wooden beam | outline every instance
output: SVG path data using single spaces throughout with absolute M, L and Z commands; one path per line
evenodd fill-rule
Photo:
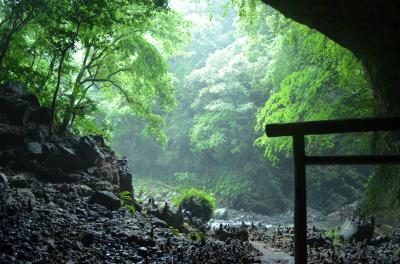
M 355 164 L 400 164 L 400 155 L 386 155 L 382 156 L 364 155 L 355 155 L 353 156 L 306 156 L 305 159 L 306 164 L 311 165 L 331 165 L 338 164 L 336 165 Z
M 297 135 L 306 135 L 329 134 L 338 133 L 361 132 L 386 131 L 391 131 L 400 130 L 400 118 L 375 118 L 353 119 L 318 121 L 299 122 L 280 124 L 266 124 L 266 135 L 269 137 L 290 136 Z
M 304 135 L 293 136 L 293 144 L 294 166 L 294 234 L 295 256 L 295 262 L 296 264 L 300 263 L 305 264 L 307 263 L 307 218 L 306 195 L 306 180 L 305 147 Z

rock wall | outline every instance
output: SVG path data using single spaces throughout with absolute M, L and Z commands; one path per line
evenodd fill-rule
M 83 184 L 95 191 L 105 191 L 118 196 L 121 191 L 130 191 L 133 196 L 132 174 L 128 167 L 126 159 L 118 159 L 115 154 L 105 143 L 104 139 L 99 136 L 85 136 L 80 138 L 73 136 L 62 137 L 56 136 L 49 138 L 50 110 L 40 106 L 36 97 L 26 91 L 22 85 L 9 83 L 0 87 L 0 166 L 10 169 L 15 172 L 22 173 L 28 172 L 32 174 L 39 180 L 55 183 L 78 183 Z

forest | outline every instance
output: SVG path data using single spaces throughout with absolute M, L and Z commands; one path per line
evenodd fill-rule
M 164 1 L 138 3 L 134 0 L 127 10 L 117 1 L 83 1 L 70 6 L 69 1 L 52 3 L 27 1 L 3 10 L 1 54 L 0 59 L 2 80 L 21 82 L 38 96 L 41 104 L 52 108 L 52 130 L 58 133 L 87 134 L 100 134 L 107 138 L 117 153 L 127 157 L 138 179 L 166 181 L 184 188 L 193 187 L 209 190 L 220 198 L 223 205 L 264 214 L 271 214 L 287 210 L 292 205 L 291 168 L 291 143 L 288 138 L 270 139 L 264 135 L 265 123 L 372 116 L 372 94 L 362 66 L 353 54 L 316 31 L 285 18 L 272 8 L 261 6 L 246 11 L 244 6 L 238 11 L 224 4 L 192 3 L 172 3 L 171 10 Z M 310 206 L 332 211 L 360 199 L 370 169 L 343 167 L 316 168 L 309 172 Z M 355 149 L 367 153 L 371 144 L 369 135 L 356 136 L 309 137 L 306 150 L 313 153 L 348 153 Z
M 120 204 L 134 215 L 148 201 L 163 204 L 165 200 L 174 200 L 180 211 L 184 200 L 192 192 L 209 200 L 211 209 L 207 221 L 216 211 L 227 210 L 233 215 L 252 222 L 251 217 L 270 217 L 279 224 L 290 224 L 293 208 L 293 173 L 292 142 L 290 137 L 270 138 L 265 135 L 265 124 L 304 121 L 375 117 L 377 100 L 365 64 L 353 53 L 317 30 L 292 20 L 273 8 L 259 1 L 226 0 L 222 1 L 198 0 L 194 1 L 162 0 L 5 0 L 0 2 L 0 85 L 20 84 L 37 98 L 38 107 L 48 108 L 46 125 L 37 125 L 33 130 L 40 135 L 40 156 L 32 158 L 47 164 L 62 164 L 57 155 L 66 149 L 69 154 L 81 151 L 82 138 L 102 138 L 98 152 L 115 154 L 118 166 L 125 160 L 133 176 L 125 190 L 120 175 Z M 355 216 L 366 217 L 373 214 L 386 223 L 396 223 L 400 215 L 399 184 L 397 175 L 383 184 L 377 180 L 377 175 L 397 173 L 399 169 L 375 166 L 312 166 L 307 169 L 307 204 L 313 217 L 325 217 L 340 214 L 341 222 L 343 211 L 350 207 Z M 374 154 L 378 137 L 376 133 L 307 136 L 305 152 L 320 155 Z M 6 173 L 8 166 L 17 171 L 8 160 L 9 132 L 14 127 L 0 115 L 7 129 L 0 126 L 0 164 L 0 173 Z M 82 163 L 65 157 L 62 170 L 75 173 Z M 94 166 L 113 167 L 112 158 L 104 158 Z M 0 111 L 5 112 L 13 107 L 4 105 L 0 93 Z M 25 111 L 22 123 L 24 131 L 32 128 L 26 125 Z M 117 193 L 114 180 L 109 180 L 112 192 Z M 330 237 L 337 240 L 337 230 L 332 228 Z M 29 151 L 33 152 L 30 140 L 24 139 Z M 77 173 L 84 178 L 94 170 Z M 172 232 L 177 232 L 174 224 L 170 224 Z M 17 107 L 12 114 L 19 115 Z

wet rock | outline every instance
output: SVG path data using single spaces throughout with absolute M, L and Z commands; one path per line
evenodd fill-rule
M 184 218 L 181 209 L 171 208 L 169 207 L 168 203 L 165 203 L 164 207 L 160 209 L 156 209 L 151 211 L 152 214 L 158 218 L 164 221 L 170 226 L 180 229 L 183 225 L 184 221 Z
M 25 202 L 35 203 L 36 201 L 36 199 L 33 193 L 30 189 L 26 188 L 20 188 L 18 189 L 17 190 L 17 195 L 19 198 Z
M 153 226 L 156 227 L 165 228 L 169 227 L 168 226 L 167 222 L 164 221 L 156 217 L 153 217 L 151 221 Z
M 0 172 L 0 185 L 8 185 L 8 179 L 6 175 L 4 173 Z
M 249 235 L 248 231 L 244 228 L 238 227 L 227 227 L 219 226 L 221 227 L 217 229 L 214 234 L 217 239 L 224 241 L 226 241 L 230 239 L 238 239 L 244 241 L 248 241 L 249 239 Z
M 228 212 L 226 208 L 219 208 L 215 210 L 214 214 L 214 218 L 220 220 L 227 220 L 228 218 Z
M 181 206 L 183 210 L 190 212 L 191 216 L 199 218 L 206 222 L 210 220 L 211 216 L 212 216 L 213 210 L 209 202 L 205 199 L 201 197 L 197 196 L 193 196 L 186 199 L 182 201 Z
M 27 149 L 29 153 L 30 154 L 34 156 L 38 156 L 43 154 L 43 150 L 41 144 L 38 142 L 28 142 L 26 145 Z
M 21 174 L 17 175 L 15 175 L 10 178 L 9 181 L 9 185 L 16 188 L 26 188 L 28 186 L 28 182 L 26 176 Z
M 132 182 L 133 178 L 132 174 L 129 169 L 128 164 L 128 160 L 125 158 L 118 160 L 118 164 L 120 169 L 119 172 L 119 183 L 120 191 L 127 191 L 133 194 L 133 186 Z
M 105 191 L 112 192 L 114 191 L 114 187 L 112 183 L 108 181 L 98 181 L 91 183 L 91 185 L 90 185 L 94 190 L 101 191 Z
M 80 179 L 80 175 L 79 174 L 69 173 L 64 172 L 62 169 L 58 168 L 50 168 L 43 166 L 37 166 L 35 170 L 36 175 L 37 173 L 37 178 L 43 181 L 55 183 L 71 183 L 75 182 Z
M 370 240 L 369 244 L 374 246 L 378 246 L 386 242 L 389 242 L 390 240 L 390 238 L 389 237 L 385 235 L 380 235 L 382 236 L 379 236 L 375 238 L 371 239 L 371 242 Z
M 375 225 L 374 221 L 368 221 L 364 219 L 357 218 L 355 219 L 347 219 L 343 224 L 341 228 L 340 235 L 343 239 L 348 240 L 362 241 L 366 240 L 369 241 L 372 239 L 374 231 Z
M 77 154 L 74 149 L 68 147 L 62 144 L 59 144 L 56 146 L 57 150 L 53 152 L 52 152 L 46 161 L 46 165 L 52 168 L 60 168 L 64 170 L 70 170 L 77 169 L 81 168 L 81 163 L 80 158 Z
M 140 247 L 136 250 L 138 251 L 138 255 L 142 257 L 147 257 L 148 253 L 148 251 L 146 247 Z
M 93 193 L 93 189 L 86 185 L 82 184 L 81 185 L 77 185 L 76 188 L 77 192 L 79 196 L 84 197 L 91 196 Z
M 92 138 L 88 136 L 84 136 L 79 140 L 79 144 L 77 148 L 78 153 L 81 157 L 82 166 L 84 167 L 88 167 L 95 166 L 104 158 L 98 147 L 97 148 L 96 143 L 93 138 Z
M 95 203 L 105 206 L 107 209 L 112 210 L 117 210 L 121 205 L 121 203 L 119 199 L 114 193 L 107 191 L 96 191 L 94 195 L 92 196 L 91 200 L 94 204 Z

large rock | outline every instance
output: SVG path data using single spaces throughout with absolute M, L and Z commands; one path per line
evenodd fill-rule
M 113 193 L 108 191 L 96 191 L 94 195 L 92 196 L 91 201 L 91 202 L 96 203 L 102 205 L 108 209 L 111 210 L 117 210 L 121 205 L 120 199 Z
M 46 161 L 47 166 L 54 168 L 61 168 L 65 170 L 71 170 L 81 168 L 81 160 L 80 158 L 73 148 L 68 147 L 62 144 L 58 144 L 57 146 L 57 150 L 51 153 Z
M 79 140 L 79 144 L 77 148 L 77 151 L 81 157 L 81 161 L 83 166 L 86 167 L 97 166 L 104 158 L 101 152 L 97 146 L 95 140 L 92 138 L 88 136 L 84 136 Z
M 57 168 L 49 168 L 45 166 L 37 166 L 35 170 L 36 175 L 37 173 L 37 178 L 42 181 L 56 183 L 72 183 L 77 181 L 81 178 L 79 174 L 71 173 L 67 173 L 62 170 L 63 169 Z
M 191 196 L 181 202 L 181 206 L 183 210 L 190 212 L 191 217 L 195 217 L 200 219 L 206 222 L 210 220 L 212 215 L 213 211 L 211 204 L 205 199 L 203 197 L 197 196 Z
M 356 218 L 358 219 L 347 219 L 343 224 L 341 228 L 340 235 L 343 239 L 347 240 L 362 241 L 366 240 L 369 241 L 372 239 L 374 231 L 375 225 L 374 227 L 375 222 L 370 220 L 368 221 L 362 219 Z
M 219 208 L 217 209 L 216 209 L 214 214 L 214 218 L 220 220 L 227 220 L 228 218 L 228 212 L 226 208 Z
M 33 156 L 39 156 L 43 154 L 43 150 L 41 144 L 38 142 L 28 142 L 26 145 L 28 152 Z
M 16 188 L 24 188 L 28 187 L 28 183 L 27 178 L 22 174 L 18 174 L 20 175 L 15 175 L 10 178 L 9 181 L 9 185 Z
M 128 160 L 125 158 L 118 160 L 119 170 L 119 183 L 120 191 L 127 191 L 131 193 L 133 196 L 133 192 L 134 192 L 132 180 L 133 180 L 133 176 L 128 166 Z

